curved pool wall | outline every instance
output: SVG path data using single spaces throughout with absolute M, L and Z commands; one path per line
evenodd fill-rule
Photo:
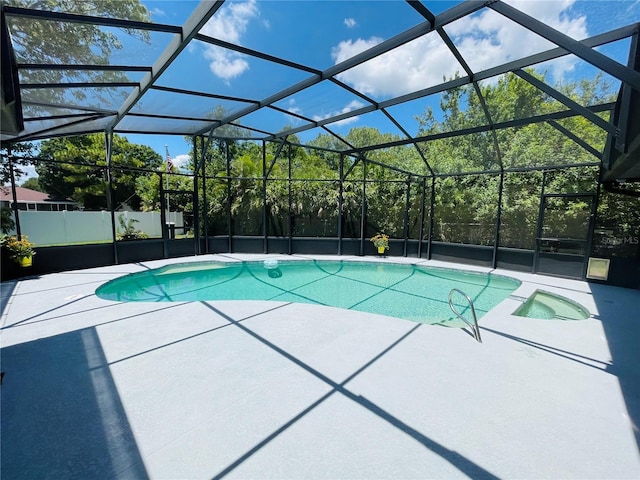
M 470 296 L 479 318 L 507 297 L 520 286 L 521 282 L 505 276 L 407 264 L 347 261 L 311 260 L 306 261 L 288 260 L 276 264 L 250 261 L 234 262 L 213 261 L 175 264 L 124 276 L 106 283 L 96 290 L 96 295 L 102 299 L 129 302 L 174 302 L 232 300 L 265 300 L 283 302 L 309 303 L 386 315 L 423 323 L 460 327 L 465 326 L 450 310 L 447 297 L 452 288 L 460 289 Z M 456 301 L 455 306 L 466 317 L 471 318 L 470 305 Z

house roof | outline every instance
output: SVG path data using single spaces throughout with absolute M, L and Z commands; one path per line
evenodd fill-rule
M 62 203 L 71 204 L 76 202 L 64 199 L 57 199 L 51 198 L 49 194 L 22 187 L 16 187 L 16 194 L 18 202 L 41 203 Z M 13 201 L 13 197 L 11 188 L 7 186 L 0 187 L 0 201 Z

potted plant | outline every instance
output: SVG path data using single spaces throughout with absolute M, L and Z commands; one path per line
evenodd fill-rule
M 135 228 L 134 224 L 140 221 L 136 219 L 130 218 L 126 222 L 125 218 L 126 217 L 122 214 L 118 216 L 118 218 L 121 228 L 121 232 L 117 234 L 116 239 L 119 241 L 135 240 L 140 239 L 145 239 L 149 236 L 144 232 L 140 230 Z
M 27 236 L 23 235 L 19 238 L 16 236 L 9 236 L 4 234 L 0 240 L 0 244 L 8 253 L 10 258 L 23 267 L 28 267 L 32 266 L 32 258 L 35 253 L 34 248 L 34 244 L 28 240 Z
M 370 239 L 376 248 L 379 255 L 383 255 L 389 248 L 389 238 L 387 234 L 382 233 L 378 233 Z

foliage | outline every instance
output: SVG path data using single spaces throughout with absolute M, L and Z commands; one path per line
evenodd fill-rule
M 105 137 L 99 133 L 82 136 L 50 139 L 42 142 L 37 158 L 41 160 L 36 167 L 41 188 L 53 197 L 71 199 L 80 203 L 87 210 L 109 209 L 107 195 L 108 183 L 105 154 Z M 156 168 L 162 164 L 162 157 L 149 147 L 130 143 L 125 137 L 114 135 L 113 140 L 111 164 L 113 172 L 112 176 L 113 202 L 114 210 L 126 203 L 136 210 L 140 207 L 141 200 L 136 190 L 136 179 L 140 177 L 139 169 L 143 167 Z
M 125 220 L 125 214 L 121 214 L 117 217 L 120 225 L 120 230 L 115 238 L 119 241 L 134 240 L 141 239 L 145 239 L 149 236 L 144 232 L 135 228 L 134 224 L 139 222 L 139 220 L 132 218 Z
M 135 39 L 145 44 L 149 44 L 150 36 L 147 30 L 121 29 L 108 29 L 88 23 L 53 21 L 44 18 L 34 23 L 30 18 L 12 17 L 10 24 L 11 37 L 18 62 L 24 64 L 70 64 L 109 65 L 114 53 L 123 48 L 123 37 L 119 32 L 124 32 L 130 40 Z M 146 22 L 150 21 L 150 11 L 138 0 L 105 1 L 101 0 L 49 0 L 45 2 L 30 0 L 3 0 L 3 4 L 19 7 L 38 9 L 40 3 L 46 4 L 45 9 L 62 12 Z M 28 69 L 21 69 L 20 76 L 21 83 L 44 83 L 97 82 L 106 83 L 130 81 L 125 72 L 75 69 Z M 3 142 L 1 149 L 4 158 L 10 150 L 14 158 L 14 174 L 17 179 L 24 175 L 24 166 L 30 165 L 36 146 L 31 143 L 19 143 Z M 87 89 L 78 88 L 68 89 L 50 88 L 38 91 L 39 100 L 43 105 L 49 102 L 64 103 L 65 92 L 72 97 L 65 100 L 70 106 L 87 99 Z M 123 89 L 111 88 L 90 89 L 95 101 L 104 101 L 109 105 L 113 104 L 113 97 L 117 95 L 119 103 L 124 101 L 129 93 Z M 22 103 L 25 117 L 42 115 L 42 106 Z M 4 185 L 11 180 L 7 165 L 4 161 L 0 167 L 0 179 Z
M 498 153 L 491 132 L 484 132 L 421 143 L 420 147 L 427 160 L 438 173 L 452 173 L 498 169 L 500 165 L 497 159 L 499 152 L 503 167 L 528 167 L 589 162 L 595 163 L 599 160 L 578 145 L 571 139 L 548 123 L 537 123 L 494 131 L 499 149 Z M 480 87 L 493 123 L 514 120 L 566 110 L 565 106 L 514 74 L 509 73 L 501 77 L 496 84 L 487 83 Z M 441 120 L 437 120 L 432 108 L 428 108 L 422 116 L 416 117 L 419 124 L 419 135 L 426 136 L 489 124 L 476 91 L 470 84 L 444 93 L 440 105 L 442 111 Z M 597 76 L 591 81 L 562 85 L 556 87 L 573 100 L 585 106 L 612 100 L 613 96 L 607 83 L 602 81 L 601 76 Z M 607 133 L 583 117 L 572 117 L 556 122 L 562 127 L 575 133 L 595 149 L 602 151 Z M 544 81 L 544 76 L 529 69 L 530 74 Z
M 26 235 L 22 235 L 19 239 L 17 236 L 10 236 L 3 234 L 0 238 L 0 246 L 9 253 L 9 258 L 18 262 L 22 259 L 30 257 L 36 254 L 34 248 L 35 244 L 29 241 Z
M 24 167 L 32 165 L 30 158 L 32 156 L 35 145 L 31 143 L 16 143 L 2 142 L 0 145 L 0 153 L 2 156 L 2 162 L 0 165 L 0 180 L 3 186 L 11 182 L 11 170 L 13 170 L 14 177 L 18 179 L 26 174 Z M 11 154 L 12 167 L 10 168 L 8 163 L 9 154 Z
M 0 207 L 0 228 L 3 234 L 7 234 L 15 228 L 15 222 L 13 219 L 13 213 L 11 208 L 7 207 Z
M 389 250 L 389 236 L 383 233 L 377 233 L 376 235 L 371 238 L 370 239 L 370 240 L 374 245 L 377 248 L 384 248 L 385 250 Z
M 542 190 L 543 173 L 539 172 L 527 172 L 523 173 L 507 173 L 504 180 L 500 234 L 500 246 L 515 248 L 533 249 L 535 245 L 537 222 L 539 212 L 540 194 Z
M 41 192 L 45 193 L 47 192 L 43 192 L 42 188 L 40 185 L 39 179 L 36 177 L 31 177 L 24 181 L 20 186 L 24 188 L 27 188 L 32 190 Z
M 206 217 L 200 233 L 216 234 L 290 236 L 337 236 L 339 227 L 344 238 L 358 238 L 384 231 L 390 238 L 425 238 L 430 234 L 435 241 L 491 246 L 495 243 L 499 203 L 501 210 L 498 244 L 504 247 L 534 249 L 541 194 L 597 192 L 599 159 L 562 133 L 557 125 L 574 133 L 601 152 L 606 136 L 601 129 L 581 116 L 546 122 L 440 139 L 443 133 L 567 109 L 516 75 L 506 74 L 493 83 L 479 84 L 490 115 L 490 122 L 472 85 L 443 93 L 438 114 L 428 108 L 418 119 L 419 134 L 430 139 L 419 144 L 363 151 L 357 156 L 298 146 L 296 136 L 286 137 L 293 145 L 267 141 L 263 157 L 262 142 L 214 139 L 211 143 L 197 141 L 191 154 L 193 171 L 205 153 L 206 191 L 202 186 L 202 171 L 198 171 L 198 208 Z M 42 188 L 51 194 L 81 201 L 87 209 L 106 207 L 106 169 L 103 135 L 44 141 L 39 168 Z M 154 152 L 115 136 L 112 162 L 115 209 L 124 202 L 143 210 L 160 209 L 160 177 L 168 190 L 193 191 L 193 178 L 162 171 L 162 158 Z M 313 146 L 343 150 L 399 140 L 399 136 L 366 127 L 356 127 L 342 139 L 324 133 L 309 143 Z M 608 224 L 609 238 L 637 238 L 637 203 L 619 201 L 619 195 L 603 195 L 601 211 L 618 222 L 615 236 Z M 593 81 L 557 86 L 563 93 L 584 106 L 612 99 L 597 77 Z M 586 205 L 574 201 L 568 208 L 549 209 L 547 220 L 569 231 L 584 229 Z M 169 210 L 193 210 L 191 194 L 169 194 Z M 228 124 L 222 132 L 230 139 L 244 136 L 243 128 Z M 123 231 L 134 234 L 136 222 L 119 219 Z M 212 118 L 223 118 L 228 114 L 220 107 L 211 111 Z M 528 169 L 549 166 L 545 173 Z M 502 169 L 517 170 L 500 174 Z M 433 169 L 437 177 L 429 178 Z M 430 209 L 432 192 L 434 209 Z
M 170 211 L 193 211 L 192 201 L 193 181 L 192 177 L 176 174 L 164 173 L 162 177 L 163 185 L 165 190 L 180 191 L 190 192 L 185 194 L 172 193 L 166 196 L 165 201 L 168 199 L 168 207 Z M 136 194 L 140 199 L 140 211 L 159 211 L 161 207 L 160 190 L 160 180 L 161 178 L 159 174 L 154 174 L 150 175 L 140 175 L 135 180 L 135 188 Z
M 90 23 L 82 23 L 44 20 L 36 22 L 18 17 L 11 20 L 11 33 L 17 59 L 20 63 L 71 64 L 105 65 L 110 64 L 114 52 L 123 48 L 123 37 L 118 34 L 122 31 L 130 37 L 144 43 L 149 43 L 150 36 L 148 31 L 132 29 L 106 29 Z M 93 0 L 46 0 L 46 9 L 63 12 L 147 22 L 150 21 L 150 11 L 138 0 L 121 0 L 115 1 Z M 129 80 L 125 73 L 112 71 L 90 70 L 24 69 L 21 73 L 21 82 L 27 83 L 94 82 L 120 82 Z M 95 95 L 109 101 L 110 95 L 119 95 L 123 101 L 128 93 L 123 91 L 117 94 L 118 89 L 92 89 Z M 48 100 L 59 99 L 64 94 L 61 89 L 49 89 L 40 93 L 42 102 Z M 3 3 L 19 7 L 38 8 L 38 2 L 31 0 L 4 0 Z M 85 89 L 71 89 L 74 99 L 68 99 L 70 104 L 87 99 Z M 25 105 L 25 109 L 39 107 Z
M 207 192 L 210 232 L 227 233 L 230 217 L 234 234 L 258 235 L 264 233 L 263 196 L 267 199 L 267 230 L 270 235 L 319 236 L 336 236 L 339 200 L 338 189 L 342 185 L 342 236 L 359 238 L 363 195 L 365 200 L 365 232 L 385 231 L 393 237 L 402 238 L 406 231 L 410 238 L 416 238 L 421 217 L 422 187 L 409 173 L 430 176 L 429 164 L 438 174 L 452 174 L 493 171 L 492 175 L 439 176 L 435 184 L 435 210 L 431 212 L 434 222 L 433 239 L 447 242 L 491 245 L 495 243 L 500 186 L 500 168 L 589 163 L 597 166 L 599 160 L 546 122 L 499 130 L 479 133 L 423 142 L 418 147 L 403 146 L 367 151 L 359 158 L 344 156 L 344 181 L 339 184 L 340 155 L 322 150 L 286 147 L 275 157 L 279 143 L 267 143 L 266 174 L 262 171 L 261 149 L 254 142 L 233 142 L 228 178 L 223 146 L 219 146 L 207 171 L 212 177 Z M 505 174 L 502 202 L 500 245 L 518 248 L 534 248 L 543 174 L 539 172 Z M 482 83 L 481 90 L 494 123 L 549 113 L 567 108 L 516 75 L 506 74 L 495 83 Z M 467 86 L 443 94 L 438 116 L 429 108 L 418 120 L 421 135 L 426 136 L 488 124 L 487 118 L 474 88 Z M 546 176 L 546 193 L 595 192 L 597 184 L 590 167 L 564 169 Z M 398 140 L 396 136 L 367 127 L 356 127 L 347 134 L 344 141 L 324 133 L 309 143 L 313 146 L 340 150 Z M 584 105 L 612 100 L 605 86 L 597 76 L 593 81 L 558 86 L 566 95 Z M 577 134 L 598 150 L 604 145 L 605 133 L 586 119 L 576 117 L 557 121 L 559 125 Z M 557 222 L 578 225 L 582 213 L 575 209 L 564 212 Z M 431 187 L 425 190 L 425 208 L 429 208 Z M 404 226 L 405 215 L 410 225 Z M 545 77 L 530 71 L 540 79 Z
M 640 197 L 621 195 L 601 190 L 599 204 L 595 223 L 594 254 L 598 256 L 606 258 L 614 256 L 627 257 L 640 257 Z M 625 188 L 636 192 L 640 196 L 640 185 L 625 184 Z
M 436 189 L 433 238 L 437 241 L 483 245 L 492 245 L 494 240 L 498 198 L 498 177 L 494 175 L 470 175 L 461 177 L 447 177 L 436 181 Z

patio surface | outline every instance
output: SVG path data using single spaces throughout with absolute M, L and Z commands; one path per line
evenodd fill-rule
M 480 320 L 483 343 L 477 343 L 464 330 L 425 325 L 383 316 L 319 306 L 261 301 L 228 301 L 177 303 L 121 303 L 102 300 L 93 295 L 99 285 L 120 275 L 172 263 L 213 259 L 265 259 L 265 255 L 219 254 L 66 272 L 2 283 L 1 364 L 1 474 L 3 479 L 191 478 L 398 479 L 421 478 L 640 479 L 640 291 L 508 271 L 495 271 L 524 281 L 520 288 Z M 511 315 L 535 289 L 557 292 L 582 304 L 592 315 L 583 321 L 539 320 Z M 390 257 L 383 260 L 441 266 L 440 262 Z M 371 257 L 323 256 L 314 258 L 369 261 Z M 480 271 L 490 270 L 447 263 L 448 267 Z

